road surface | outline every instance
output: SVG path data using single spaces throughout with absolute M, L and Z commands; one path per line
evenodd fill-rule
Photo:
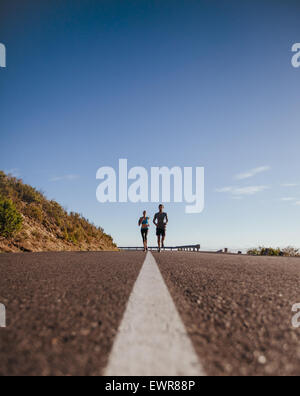
M 300 328 L 292 327 L 292 306 L 300 301 L 300 259 L 257 257 L 177 252 L 145 255 L 141 252 L 102 253 L 51 253 L 0 255 L 0 302 L 6 306 L 7 328 L 0 328 L 0 375 L 235 375 L 300 375 Z

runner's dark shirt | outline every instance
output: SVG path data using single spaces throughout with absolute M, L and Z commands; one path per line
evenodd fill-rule
M 161 213 L 156 213 L 154 219 L 155 222 L 157 219 L 157 228 L 161 229 L 165 229 L 166 226 L 166 222 L 168 218 L 167 213 L 163 213 L 165 212 Z

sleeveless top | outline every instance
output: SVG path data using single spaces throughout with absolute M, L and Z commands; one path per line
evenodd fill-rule
M 149 227 L 149 217 L 145 217 L 147 218 L 143 218 L 142 223 L 142 228 L 144 229 Z

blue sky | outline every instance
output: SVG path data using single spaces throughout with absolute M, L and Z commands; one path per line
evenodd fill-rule
M 99 204 L 96 199 L 96 170 L 103 166 L 117 167 L 119 158 L 127 158 L 130 166 L 142 166 L 148 169 L 152 166 L 204 166 L 206 173 L 205 195 L 206 203 L 204 213 L 197 215 L 185 215 L 184 204 L 170 205 L 166 208 L 169 214 L 168 244 L 201 243 L 204 248 L 245 248 L 259 245 L 300 246 L 300 222 L 299 128 L 300 70 L 291 67 L 292 45 L 300 40 L 299 1 L 210 1 L 180 0 L 151 1 L 145 0 L 24 1 L 9 0 L 0 6 L 0 41 L 7 46 L 7 69 L 0 69 L 0 98 L 1 122 L 0 169 L 17 174 L 26 182 L 43 190 L 49 198 L 54 198 L 70 210 L 78 211 L 110 233 L 120 245 L 135 245 L 141 242 L 136 220 L 145 206 L 151 216 L 156 210 L 156 204 Z M 156 241 L 152 227 L 151 242 Z

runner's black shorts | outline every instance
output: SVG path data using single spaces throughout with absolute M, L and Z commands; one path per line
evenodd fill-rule
M 141 231 L 142 237 L 144 242 L 147 241 L 148 237 L 148 231 L 150 230 L 146 229 L 142 229 Z
M 156 233 L 157 236 L 165 237 L 166 233 L 166 232 L 165 228 L 157 228 Z

